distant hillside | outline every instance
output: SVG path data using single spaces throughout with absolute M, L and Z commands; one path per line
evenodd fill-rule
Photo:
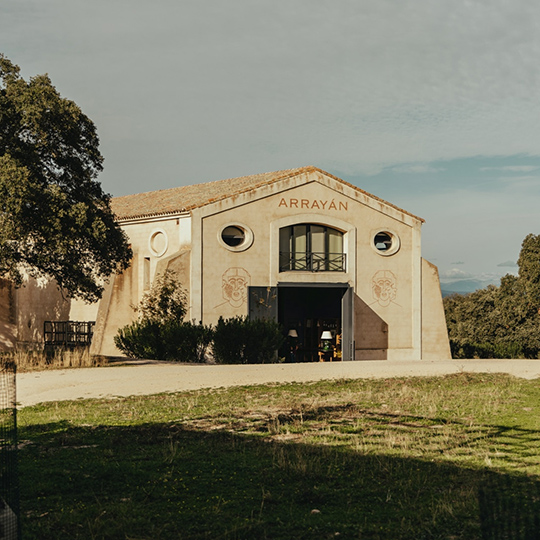
M 471 279 L 473 280 L 462 280 L 446 283 L 441 283 L 441 288 L 442 296 L 445 297 L 455 293 L 462 294 L 467 294 L 486 287 L 491 284 L 499 285 L 499 282 L 495 283 L 492 281 L 487 281 L 477 280 Z

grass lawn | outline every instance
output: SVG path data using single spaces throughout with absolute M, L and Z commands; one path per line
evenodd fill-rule
M 540 507 L 540 381 L 521 380 L 510 376 L 463 373 L 444 377 L 346 381 L 257 386 L 118 399 L 54 403 L 21 409 L 18 415 L 20 443 L 19 461 L 23 539 L 121 539 L 125 540 L 192 539 L 471 539 L 489 537 L 490 531 L 508 529 L 507 534 L 535 526 L 533 517 Z

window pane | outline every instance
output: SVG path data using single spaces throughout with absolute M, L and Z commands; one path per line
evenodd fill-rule
M 222 232 L 222 238 L 225 243 L 226 244 L 231 247 L 236 247 L 240 245 L 244 242 L 245 238 L 245 234 L 243 230 L 238 227 L 234 226 L 227 226 Z
M 325 254 L 325 228 L 321 226 L 317 225 L 311 225 L 311 240 L 312 252 L 314 253 Z
M 392 239 L 391 235 L 385 232 L 380 232 L 375 236 L 374 243 L 376 248 L 380 251 L 385 252 L 390 250 L 392 246 Z
M 290 253 L 291 249 L 290 243 L 291 241 L 291 227 L 280 228 L 279 232 L 280 238 L 279 242 L 280 242 L 279 246 L 280 252 L 286 253 Z
M 308 229 L 306 225 L 297 225 L 293 227 L 293 237 L 292 241 L 293 245 L 293 257 L 292 270 L 308 270 L 308 264 L 306 255 L 307 251 L 307 231 Z
M 280 271 L 310 271 L 314 272 L 329 271 L 344 271 L 343 232 L 321 225 L 304 223 L 281 228 L 279 232 L 279 242 L 280 254 L 279 265 Z
M 291 227 L 280 228 L 279 235 L 279 261 L 280 271 L 286 271 L 291 269 L 290 265 L 291 251 Z
M 307 247 L 307 225 L 297 225 L 293 227 L 293 251 L 296 253 L 306 253 Z
M 341 254 L 343 250 L 343 236 L 341 232 L 334 229 L 328 229 L 329 241 L 329 253 L 337 254 Z

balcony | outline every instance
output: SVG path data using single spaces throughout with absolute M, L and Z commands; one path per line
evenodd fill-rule
M 345 272 L 346 255 L 343 253 L 323 253 L 325 252 L 300 253 L 280 252 L 280 261 L 279 272 L 296 271 L 323 272 Z
M 94 321 L 87 322 L 75 321 L 44 321 L 44 340 L 46 346 L 60 346 L 70 348 L 80 346 L 90 346 L 92 339 L 95 325 Z

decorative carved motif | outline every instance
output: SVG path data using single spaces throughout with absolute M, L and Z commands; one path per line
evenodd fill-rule
M 373 297 L 380 306 L 385 307 L 393 303 L 397 295 L 397 278 L 390 270 L 381 270 L 374 274 L 372 281 L 372 291 Z
M 251 277 L 247 270 L 241 267 L 231 267 L 222 275 L 222 290 L 223 298 L 232 306 L 236 308 L 240 307 L 246 304 L 247 298 L 248 287 L 251 281 Z

